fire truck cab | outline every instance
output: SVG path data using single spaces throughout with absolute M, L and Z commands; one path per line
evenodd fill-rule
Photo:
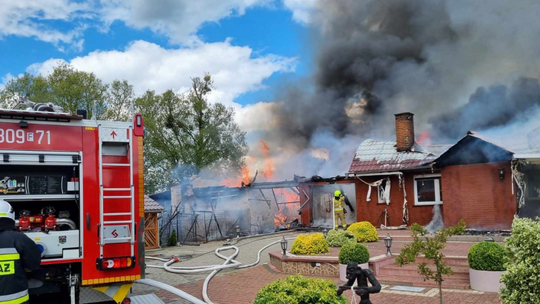
M 144 276 L 144 218 L 143 143 L 144 128 L 142 116 L 135 113 L 132 122 L 99 121 L 86 119 L 84 111 L 80 115 L 52 112 L 24 110 L 0 110 L 0 197 L 10 203 L 16 212 L 16 228 L 36 242 L 42 253 L 41 268 L 30 277 L 44 284 L 29 290 L 31 297 L 39 299 L 52 295 L 55 299 L 66 298 L 64 303 L 122 303 L 134 281 Z M 53 303 L 48 300 L 38 300 L 39 303 Z

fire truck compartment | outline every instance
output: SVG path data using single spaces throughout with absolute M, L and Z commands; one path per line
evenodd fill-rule
M 42 232 L 29 232 L 25 234 L 36 243 L 42 252 L 42 258 L 64 258 L 68 259 L 79 258 L 79 230 L 68 230 L 66 231 L 49 231 L 48 233 Z

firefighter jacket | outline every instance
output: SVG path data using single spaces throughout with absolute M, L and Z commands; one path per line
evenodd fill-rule
M 6 218 L 0 218 L 0 304 L 16 304 L 27 303 L 29 299 L 28 290 L 28 285 L 26 277 L 26 272 L 35 270 L 40 266 L 41 258 L 41 251 L 32 240 L 22 233 L 14 231 L 14 221 Z
M 343 206 L 345 199 L 343 196 L 339 199 L 333 198 L 334 206 L 334 210 L 337 211 L 343 211 Z

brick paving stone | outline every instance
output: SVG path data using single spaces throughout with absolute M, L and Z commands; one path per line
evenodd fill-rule
M 260 264 L 269 262 L 268 251 L 279 251 L 279 244 L 264 251 L 259 266 L 241 270 L 223 270 L 214 277 L 209 285 L 209 297 L 215 304 L 237 304 L 252 303 L 257 293 L 261 288 L 277 279 L 286 277 L 286 275 L 269 270 L 271 268 Z M 220 241 L 194 246 L 171 247 L 158 251 L 150 252 L 146 255 L 167 256 L 191 255 L 194 257 L 173 266 L 194 266 L 216 264 L 222 264 L 223 260 L 215 256 L 214 252 L 216 248 L 222 247 L 224 242 Z M 160 269 L 146 268 L 147 277 L 175 286 L 202 300 L 202 285 L 208 273 L 185 275 L 173 274 Z M 240 239 L 236 246 L 240 247 L 240 255 L 235 259 L 245 264 L 255 262 L 258 250 L 270 242 L 281 239 L 283 235 L 287 237 L 293 237 L 299 234 L 297 231 L 284 234 L 259 236 L 260 237 Z M 424 297 L 415 295 L 399 294 L 385 290 L 379 294 L 373 295 L 372 299 L 375 304 L 402 303 L 415 303 L 424 304 L 439 303 L 438 293 L 435 297 Z M 465 291 L 452 292 L 448 291 L 443 291 L 445 303 L 459 304 L 466 303 L 500 303 L 497 294 L 476 294 Z M 143 294 L 154 292 L 167 304 L 190 304 L 174 295 L 154 288 L 136 284 L 133 289 L 133 294 Z M 475 243 L 469 242 L 448 242 L 443 252 L 448 256 L 467 256 L 468 250 Z M 382 239 L 378 242 L 366 244 L 372 257 L 385 254 L 386 248 Z M 409 242 L 394 240 L 392 251 L 395 255 Z M 332 249 L 329 255 L 336 256 L 339 249 Z M 147 260 L 148 264 L 159 265 L 163 263 Z M 335 283 L 339 283 L 339 278 L 331 278 Z M 403 232 L 399 235 L 406 235 L 407 232 Z M 289 249 L 293 243 L 289 242 Z
M 222 276 L 216 277 L 210 281 L 208 294 L 213 303 L 220 304 L 249 304 L 253 303 L 257 293 L 261 288 L 277 279 L 285 278 L 286 275 L 272 272 L 267 266 L 262 265 L 247 269 L 235 271 Z M 385 287 L 382 292 L 371 296 L 373 303 L 388 304 L 388 303 L 405 304 L 439 304 L 439 299 L 438 291 L 433 297 L 427 297 L 416 295 L 409 295 L 395 291 L 390 291 L 389 287 Z M 471 291 L 450 290 L 443 291 L 443 295 L 445 303 L 459 304 L 472 303 L 488 303 L 495 304 L 500 303 L 498 294 L 494 293 L 482 293 Z M 174 286 L 193 295 L 202 300 L 201 292 L 204 279 L 200 281 Z M 179 301 L 177 297 L 166 292 L 161 291 L 156 293 L 166 304 L 187 304 L 187 301 Z M 351 293 L 346 291 L 345 295 L 350 302 L 351 299 Z M 333 283 L 341 284 L 337 278 L 332 279 Z

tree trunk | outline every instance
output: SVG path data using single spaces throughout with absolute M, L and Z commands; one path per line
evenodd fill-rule
M 440 304 L 443 304 L 443 300 L 442 287 L 442 282 L 440 282 L 438 283 L 439 287 L 439 292 Z

